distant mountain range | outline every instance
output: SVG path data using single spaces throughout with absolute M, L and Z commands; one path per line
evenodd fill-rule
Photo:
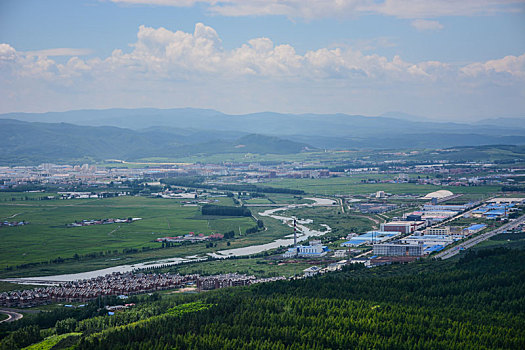
M 284 114 L 268 112 L 240 115 L 229 115 L 214 110 L 185 108 L 181 109 L 118 109 L 39 113 L 11 113 L 0 115 L 0 163 L 51 161 L 62 161 L 85 158 L 97 160 L 108 158 L 135 159 L 154 156 L 169 157 L 197 154 L 232 153 L 294 153 L 313 148 L 356 149 L 413 148 L 433 148 L 498 144 L 525 144 L 525 126 L 522 119 L 487 120 L 474 124 L 439 122 L 424 120 L 418 121 L 416 116 L 392 113 L 387 116 L 375 117 L 339 114 Z
M 213 136 L 218 137 L 222 135 L 221 139 L 212 138 L 205 132 L 164 128 L 151 128 L 143 130 L 136 130 L 107 126 L 96 127 L 75 125 L 64 123 L 47 123 L 25 122 L 16 120 L 0 119 L 0 164 L 33 164 L 41 162 L 66 162 L 82 160 L 90 161 L 114 158 L 130 160 L 148 157 L 165 157 L 188 156 L 198 154 L 237 153 L 282 154 L 297 153 L 312 147 L 305 144 L 275 137 L 252 134 L 240 135 L 236 132 L 236 137 L 231 133 L 220 133 Z

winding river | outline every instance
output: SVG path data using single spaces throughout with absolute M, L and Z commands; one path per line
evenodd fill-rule
M 264 244 L 219 251 L 214 253 L 207 254 L 215 258 L 221 258 L 238 257 L 256 254 L 269 250 L 277 248 L 290 246 L 294 244 L 294 235 L 290 234 L 283 239 L 277 239 L 272 242 Z M 278 215 L 276 213 L 292 209 L 304 207 L 327 206 L 332 206 L 337 205 L 335 201 L 329 199 L 313 198 L 305 198 L 315 202 L 311 204 L 293 204 L 283 207 L 267 210 L 259 214 L 259 215 L 272 218 L 280 221 L 284 224 L 290 227 L 293 227 L 293 217 Z M 305 220 L 296 220 L 297 236 L 297 241 L 300 242 L 305 241 L 312 237 L 320 236 L 325 234 L 331 232 L 331 228 L 325 224 L 320 225 L 326 229 L 321 231 L 308 228 L 305 224 L 309 224 L 314 221 L 307 219 Z
M 87 272 L 49 276 L 20 278 L 3 279 L 2 281 L 11 282 L 22 284 L 30 284 L 51 285 L 71 281 L 95 278 L 116 272 L 124 273 L 146 268 L 157 267 L 193 262 L 206 261 L 207 257 L 190 256 L 182 258 L 171 258 L 141 263 L 121 265 Z M 222 259 L 232 257 L 238 257 L 256 254 L 269 250 L 281 247 L 291 246 L 294 242 L 293 234 L 285 236 L 283 239 L 277 239 L 272 242 L 264 244 L 226 250 L 222 250 L 215 253 L 207 254 L 212 257 Z M 315 198 L 305 198 L 314 202 L 307 204 L 292 204 L 282 207 L 267 210 L 261 213 L 260 216 L 269 217 L 280 221 L 286 225 L 292 227 L 294 218 L 276 214 L 287 210 L 305 207 L 334 206 L 338 204 L 331 199 Z M 307 240 L 312 237 L 320 236 L 332 231 L 331 228 L 325 224 L 320 225 L 326 229 L 321 231 L 308 228 L 305 224 L 311 224 L 313 221 L 309 219 L 297 220 L 296 226 L 297 230 L 297 241 L 302 242 Z

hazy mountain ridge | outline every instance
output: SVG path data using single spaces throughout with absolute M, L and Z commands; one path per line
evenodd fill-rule
M 307 147 L 312 147 L 302 143 L 260 135 L 245 135 L 233 140 L 211 139 L 199 139 L 200 132 L 181 136 L 173 133 L 168 129 L 164 131 L 155 128 L 147 130 L 134 130 L 108 126 L 101 127 L 81 126 L 64 123 L 36 123 L 7 119 L 0 119 L 0 164 L 9 164 L 70 161 L 80 159 L 102 160 L 107 158 L 134 159 L 157 156 L 182 156 L 198 154 L 233 153 L 275 153 L 279 154 L 296 153 Z
M 64 122 L 81 125 L 96 126 L 114 126 L 132 129 L 141 129 L 162 126 L 184 129 L 224 131 L 232 131 L 280 136 L 285 135 L 309 135 L 333 137 L 358 137 L 381 134 L 403 133 L 404 134 L 445 132 L 450 133 L 461 133 L 484 134 L 499 136 L 508 136 L 525 135 L 525 125 L 515 124 L 495 125 L 479 123 L 473 124 L 444 122 L 407 120 L 405 114 L 400 114 L 396 119 L 394 111 L 387 116 L 371 117 L 357 115 L 337 114 L 286 114 L 271 112 L 266 112 L 238 115 L 230 115 L 209 109 L 180 108 L 176 109 L 162 109 L 144 108 L 136 109 L 82 110 L 65 112 L 31 113 L 11 113 L 0 115 L 0 118 L 8 118 L 36 122 Z
M 233 153 L 267 153 L 286 154 L 314 148 L 349 149 L 436 148 L 459 146 L 474 146 L 496 144 L 525 144 L 525 130 L 522 126 L 448 123 L 417 121 L 387 117 L 370 117 L 340 114 L 303 114 L 299 115 L 268 112 L 239 115 L 229 115 L 213 110 L 187 108 L 183 109 L 131 109 L 85 110 L 36 114 L 26 113 L 13 113 L 0 115 L 0 126 L 0 163 L 9 164 L 45 161 L 66 161 L 85 158 L 97 160 L 110 158 L 135 159 L 150 157 L 170 157 L 200 154 Z

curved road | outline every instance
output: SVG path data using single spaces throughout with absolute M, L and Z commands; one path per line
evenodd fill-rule
M 23 316 L 22 314 L 15 312 L 3 309 L 0 309 L 0 313 L 2 313 L 8 315 L 8 318 L 4 320 L 0 321 L 0 323 L 7 322 L 13 322 L 22 318 Z

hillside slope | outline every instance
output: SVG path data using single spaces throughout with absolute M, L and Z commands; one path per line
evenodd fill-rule
M 179 130 L 156 128 L 144 130 L 133 130 L 115 127 L 96 127 L 84 126 L 62 123 L 34 123 L 5 119 L 0 121 L 0 164 L 32 164 L 40 162 L 54 162 L 58 163 L 85 160 L 101 160 L 111 158 L 131 160 L 146 157 L 159 156 L 164 157 L 200 154 L 233 153 L 274 153 L 279 154 L 296 153 L 308 147 L 306 144 L 267 136 L 251 134 L 235 139 L 215 139 L 212 134 L 203 138 L 203 132 L 176 134 Z

